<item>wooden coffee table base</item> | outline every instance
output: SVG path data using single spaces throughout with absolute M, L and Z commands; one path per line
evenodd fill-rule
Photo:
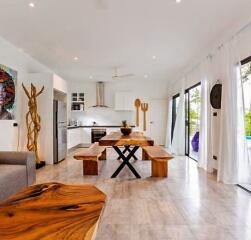
M 60 239 L 89 240 L 94 239 L 100 217 L 105 204 L 106 195 L 94 186 L 90 185 L 66 185 L 58 183 L 50 183 L 46 184 L 41 184 L 30 187 L 23 191 L 18 193 L 5 202 L 0 205 L 0 239 L 30 240 L 33 239 L 54 239 L 52 240 Z

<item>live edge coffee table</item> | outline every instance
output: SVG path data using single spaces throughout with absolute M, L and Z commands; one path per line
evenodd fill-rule
M 94 239 L 100 217 L 105 204 L 106 195 L 94 186 L 90 185 L 65 185 L 58 183 L 50 183 L 46 184 L 41 184 L 32 186 L 18 193 L 0 205 L 0 239 L 3 240 L 13 239 L 18 240 L 32 240 L 36 239 L 51 240 L 80 240 L 89 240 Z

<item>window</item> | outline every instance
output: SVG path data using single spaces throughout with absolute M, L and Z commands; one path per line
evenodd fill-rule
M 175 125 L 176 119 L 178 108 L 180 97 L 180 95 L 178 94 L 174 96 L 173 95 L 172 108 L 172 122 L 171 135 L 171 139 L 173 139 L 173 134 Z

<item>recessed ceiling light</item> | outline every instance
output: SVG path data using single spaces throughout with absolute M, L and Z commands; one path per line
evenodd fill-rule
M 29 5 L 29 7 L 34 8 L 35 6 L 36 5 L 32 2 L 30 2 Z
M 176 3 L 181 3 L 181 0 L 176 0 Z
M 154 55 L 152 57 L 153 60 L 156 60 L 157 57 Z
M 148 78 L 148 75 L 146 74 L 145 73 L 144 78 Z
M 77 57 L 78 56 L 74 57 L 74 61 L 78 61 L 80 59 Z
M 89 79 L 93 79 L 93 76 L 91 75 L 90 74 Z

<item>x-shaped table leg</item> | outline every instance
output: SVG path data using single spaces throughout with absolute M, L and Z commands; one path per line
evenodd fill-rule
M 113 147 L 118 154 L 119 156 L 123 161 L 116 171 L 115 171 L 111 177 L 112 178 L 116 178 L 117 176 L 123 168 L 124 168 L 126 164 L 135 176 L 137 178 L 141 178 L 137 171 L 134 168 L 130 163 L 129 161 L 134 154 L 135 154 L 139 147 L 140 146 L 134 146 L 134 148 L 129 152 L 128 156 L 125 156 L 121 150 L 117 146 L 113 146 Z
M 124 145 L 124 149 L 122 153 L 125 154 L 128 150 L 129 154 L 131 151 L 130 147 L 132 147 L 130 145 L 126 145 L 125 147 Z M 132 158 L 133 156 L 134 160 L 138 160 L 138 159 L 133 153 Z M 120 156 L 116 159 L 119 160 L 121 159 L 121 156 Z

